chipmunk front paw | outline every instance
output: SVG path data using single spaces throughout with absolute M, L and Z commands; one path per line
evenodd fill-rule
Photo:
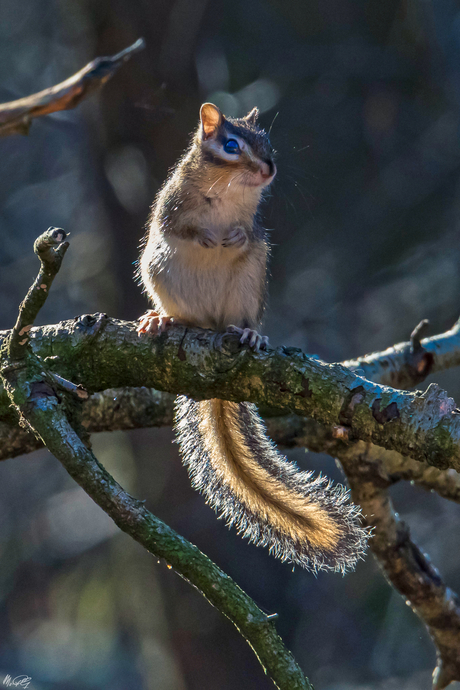
M 212 231 L 208 229 L 203 229 L 199 237 L 198 236 L 198 241 L 201 246 L 205 248 L 215 248 L 218 244 L 218 240 L 216 234 Z
M 230 324 L 227 328 L 227 333 L 235 333 L 241 336 L 239 341 L 243 344 L 246 343 L 257 352 L 261 350 L 267 350 L 269 346 L 269 340 L 267 336 L 263 336 L 253 329 L 247 328 L 240 328 Z
M 243 246 L 247 241 L 247 237 L 243 227 L 239 226 L 234 226 L 236 227 L 231 228 L 224 239 L 222 241 L 222 247 L 234 247 L 239 248 Z
M 139 318 L 139 325 L 137 329 L 137 332 L 139 336 L 143 334 L 158 335 L 165 331 L 170 326 L 174 323 L 176 323 L 173 317 L 162 315 L 153 310 L 149 310 Z

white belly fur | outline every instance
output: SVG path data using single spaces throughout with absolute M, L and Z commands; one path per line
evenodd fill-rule
M 245 254 L 239 249 L 218 247 L 211 249 L 203 248 L 196 242 L 174 238 L 168 238 L 160 265 L 156 266 L 149 262 L 148 280 L 146 280 L 145 261 L 143 261 L 142 272 L 150 295 L 154 302 L 156 309 L 183 322 L 203 327 L 222 330 L 231 324 L 256 327 L 265 271 L 265 248 L 261 247 L 262 255 Z M 150 251 L 146 251 L 143 259 L 147 260 Z

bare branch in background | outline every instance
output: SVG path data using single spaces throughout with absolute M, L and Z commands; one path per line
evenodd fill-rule
M 55 112 L 74 108 L 86 97 L 104 85 L 115 73 L 121 65 L 129 59 L 132 55 L 145 47 L 144 39 L 140 38 L 129 47 L 112 57 L 100 57 L 95 59 L 71 77 L 61 83 L 30 96 L 0 105 L 0 136 L 7 136 L 15 134 L 28 134 L 32 119 Z
M 395 512 L 386 489 L 388 485 L 376 459 L 370 463 L 364 443 L 353 449 L 340 453 L 339 458 L 347 476 L 351 488 L 353 500 L 361 505 L 367 526 L 373 527 L 373 537 L 370 541 L 370 546 L 390 584 L 404 597 L 414 611 L 426 625 L 435 645 L 437 653 L 437 666 L 433 675 L 433 690 L 444 690 L 451 682 L 460 680 L 460 603 L 456 594 L 446 586 L 429 559 L 410 538 L 409 529 Z
M 174 395 L 147 388 L 131 388 L 109 389 L 92 395 L 82 406 L 82 424 L 89 433 L 154 427 L 171 426 L 173 422 L 173 409 Z M 434 491 L 442 497 L 455 502 L 460 502 L 460 475 L 454 470 L 441 470 L 413 460 L 394 451 L 388 451 L 372 445 L 367 457 L 376 454 L 392 484 L 400 480 L 410 481 L 429 491 Z M 265 416 L 269 436 L 279 445 L 288 448 L 298 447 L 335 456 L 348 446 L 337 436 L 337 427 L 326 427 L 311 419 L 292 415 L 279 416 Z M 42 443 L 26 430 L 19 427 L 15 414 L 10 414 L 9 418 L 0 419 L 0 461 L 28 453 L 43 447 Z
M 152 389 L 142 387 L 137 388 L 109 389 L 102 392 L 93 394 L 88 400 L 83 403 L 81 421 L 83 427 L 90 433 L 119 430 L 124 430 L 153 427 L 171 426 L 173 422 L 173 402 L 175 396 Z M 0 461 L 34 451 L 43 447 L 43 443 L 30 432 L 18 426 L 18 420 L 16 414 L 10 413 L 8 418 L 0 418 Z
M 433 491 L 443 498 L 460 504 L 460 474 L 454 470 L 450 469 L 444 471 L 404 456 L 394 451 L 387 451 L 377 446 L 368 444 L 365 458 L 360 455 L 360 461 L 371 463 L 378 461 L 381 473 L 388 485 L 393 484 L 401 480 L 409 481 L 428 491 Z M 296 415 L 286 415 L 278 417 L 269 417 L 265 419 L 269 435 L 277 444 L 287 448 L 306 448 L 314 452 L 325 453 L 333 457 L 340 458 L 343 452 L 359 446 L 359 442 L 350 444 L 337 433 L 337 427 L 327 427 L 311 419 L 300 417 Z

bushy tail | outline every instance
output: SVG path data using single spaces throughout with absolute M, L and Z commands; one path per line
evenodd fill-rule
M 359 508 L 347 502 L 349 494 L 342 485 L 334 485 L 324 476 L 312 477 L 313 472 L 303 472 L 278 453 L 274 445 L 266 435 L 264 426 L 254 405 L 246 403 L 233 403 L 217 399 L 195 402 L 181 395 L 176 402 L 176 429 L 183 461 L 188 469 L 193 485 L 205 496 L 206 500 L 229 525 L 235 525 L 239 533 L 257 545 L 268 546 L 270 553 L 284 561 L 290 561 L 310 570 L 328 569 L 343 572 L 354 567 L 367 548 L 368 531 L 360 526 Z

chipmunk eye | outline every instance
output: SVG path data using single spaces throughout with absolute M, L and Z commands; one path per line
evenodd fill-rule
M 224 147 L 224 151 L 230 154 L 235 154 L 239 153 L 240 150 L 239 145 L 237 141 L 233 139 L 230 139 L 225 142 Z

